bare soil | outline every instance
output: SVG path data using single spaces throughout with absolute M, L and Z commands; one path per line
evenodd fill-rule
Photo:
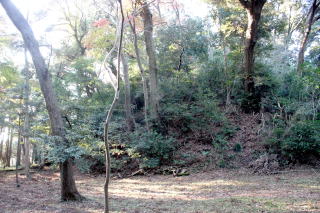
M 311 169 L 285 171 L 275 175 L 261 176 L 250 174 L 249 170 L 218 170 L 181 177 L 154 175 L 111 180 L 111 213 L 130 212 L 134 213 L 151 212 L 201 213 L 208 212 L 320 212 L 320 176 L 319 171 Z M 44 212 L 61 213 L 76 213 L 103 212 L 103 176 L 92 176 L 80 174 L 76 175 L 78 190 L 88 199 L 82 202 L 59 202 L 59 173 L 51 171 L 45 171 L 33 174 L 32 180 L 28 180 L 23 176 L 19 176 L 21 184 L 20 188 L 16 187 L 14 172 L 0 172 L 0 213 L 40 213 Z

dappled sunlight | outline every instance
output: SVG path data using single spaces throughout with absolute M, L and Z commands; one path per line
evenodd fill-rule
M 319 198 L 320 192 L 316 184 L 318 180 L 314 174 L 310 173 L 289 174 L 268 176 L 249 176 L 242 174 L 214 171 L 210 173 L 194 174 L 184 177 L 162 176 L 143 176 L 120 179 L 112 179 L 110 183 L 110 197 L 111 213 L 137 212 L 142 213 L 159 212 L 174 213 L 181 212 L 185 213 L 240 212 L 319 212 L 320 208 Z M 42 172 L 34 175 L 34 180 L 28 181 L 21 177 L 22 185 L 19 189 L 15 187 L 14 173 L 0 178 L 0 192 L 6 193 L 5 204 L 0 201 L 0 206 L 6 209 L 11 209 L 15 206 L 24 210 L 17 212 L 30 213 L 52 212 L 57 213 L 65 212 L 70 213 L 84 213 L 88 212 L 93 213 L 102 212 L 104 204 L 104 193 L 103 189 L 104 181 L 104 176 L 95 177 L 78 174 L 76 178 L 79 191 L 88 199 L 80 203 L 74 202 L 60 203 L 59 198 L 59 173 Z M 18 206 L 15 203 L 17 199 L 25 201 Z M 7 184 L 1 184 L 3 180 Z M 6 211 L 10 213 L 14 211 Z
M 215 186 L 240 186 L 253 185 L 253 183 L 249 183 L 240 181 L 228 180 L 224 180 L 220 179 L 218 180 L 206 181 L 193 183 L 193 185 L 200 187 Z
M 301 184 L 297 184 L 297 186 L 305 188 L 313 189 L 320 190 L 320 185 L 313 185 Z
M 156 181 L 151 182 L 150 180 L 143 178 L 139 180 L 133 179 L 127 179 L 112 181 L 110 188 L 111 194 L 116 196 L 120 196 L 128 198 L 147 199 L 152 199 L 156 198 L 161 199 L 167 198 L 171 199 L 171 198 L 183 200 L 206 200 L 208 192 L 212 194 L 214 193 L 219 194 L 221 192 L 223 198 L 223 194 L 221 191 L 221 187 L 226 190 L 230 190 L 232 191 L 239 190 L 238 187 L 251 185 L 255 184 L 240 181 L 232 180 L 224 180 L 220 179 L 216 180 L 208 180 L 192 182 L 183 180 L 183 182 L 171 177 L 168 181 Z M 228 189 L 224 188 L 228 186 Z

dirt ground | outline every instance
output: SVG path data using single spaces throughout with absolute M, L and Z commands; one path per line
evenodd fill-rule
M 251 174 L 245 170 L 220 170 L 181 177 L 165 176 L 143 176 L 112 180 L 110 196 L 111 212 L 116 213 L 125 212 L 140 213 L 145 212 L 149 213 L 156 212 L 196 213 L 215 212 L 320 212 L 320 172 L 310 169 L 306 171 L 296 170 L 286 171 L 275 175 L 261 176 Z M 34 173 L 32 180 L 27 181 L 25 177 L 20 175 L 21 187 L 17 188 L 15 182 L 15 176 L 13 172 L 0 172 L 0 213 L 40 213 L 44 212 L 65 213 L 76 213 L 103 212 L 103 186 L 104 178 L 100 176 L 96 177 L 78 174 L 76 177 L 78 190 L 88 199 L 82 202 L 59 202 L 59 172 L 46 171 L 38 173 Z

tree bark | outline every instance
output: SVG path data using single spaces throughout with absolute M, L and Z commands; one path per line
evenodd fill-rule
M 302 69 L 301 69 L 304 62 L 304 56 L 307 46 L 312 29 L 313 24 L 317 21 L 319 20 L 319 16 L 316 17 L 317 11 L 319 11 L 319 6 L 320 2 L 316 2 L 319 0 L 313 0 L 313 2 L 308 14 L 307 24 L 307 28 L 303 36 L 303 38 L 301 42 L 299 51 L 298 55 L 297 66 L 297 71 L 301 76 L 302 74 Z
M 123 68 L 124 81 L 125 87 L 125 104 L 126 120 L 128 131 L 134 131 L 135 127 L 135 123 L 133 117 L 131 107 L 132 105 L 131 98 L 130 83 L 129 76 L 128 61 L 126 56 L 122 53 L 121 56 Z
M 12 166 L 11 165 L 11 161 L 10 163 L 12 153 L 12 149 L 13 133 L 14 129 L 12 128 L 10 128 L 9 131 L 8 138 L 6 144 L 6 162 L 5 166 L 8 167 Z
M 118 0 L 120 6 L 121 18 L 121 23 L 120 36 L 118 49 L 117 60 L 118 58 L 117 67 L 117 78 L 116 85 L 114 85 L 114 98 L 107 115 L 107 117 L 104 124 L 104 137 L 105 149 L 106 171 L 106 176 L 104 186 L 105 203 L 105 207 L 104 211 L 105 213 L 109 213 L 109 188 L 111 169 L 111 159 L 109 146 L 108 133 L 109 123 L 110 123 L 113 112 L 114 109 L 119 99 L 120 91 L 120 63 L 121 59 L 122 43 L 123 39 L 124 21 L 124 16 L 122 4 L 122 0 Z
M 18 134 L 17 147 L 16 165 L 16 167 L 22 166 L 21 165 L 21 116 L 19 112 L 18 130 Z
M 135 19 L 133 16 L 132 22 L 128 17 L 129 22 L 134 38 L 134 47 L 138 65 L 140 71 L 142 82 L 144 97 L 144 114 L 146 126 L 147 130 L 149 131 L 150 127 L 149 129 L 149 98 L 148 85 L 147 80 L 146 73 L 142 65 L 139 48 L 138 45 L 138 39 L 136 31 Z
M 63 121 L 57 99 L 53 89 L 51 77 L 45 62 L 40 52 L 38 43 L 34 36 L 33 32 L 30 26 L 18 9 L 14 6 L 10 0 L 0 0 L 3 7 L 11 20 L 20 32 L 29 51 L 32 57 L 33 62 L 36 69 L 36 72 L 45 101 L 50 120 L 51 128 L 52 135 L 58 136 L 62 139 L 64 143 L 68 143 L 65 136 L 65 130 Z M 61 192 L 61 198 L 63 201 L 70 200 L 79 200 L 84 198 L 79 194 L 76 188 L 72 170 L 72 163 L 70 159 L 69 159 L 64 162 L 60 163 Z
M 33 149 L 32 156 L 32 162 L 36 164 L 40 164 L 40 158 L 38 150 L 38 146 L 35 144 L 34 143 L 32 147 L 33 147 L 32 151 Z
M 0 162 L 4 163 L 3 152 L 3 140 L 0 140 Z M 3 128 L 1 126 L 0 131 L 0 136 L 2 133 Z
M 143 7 L 141 15 L 142 15 L 144 27 L 144 36 L 146 48 L 147 56 L 148 54 L 148 59 L 150 78 L 150 114 L 152 119 L 158 119 L 159 117 L 159 101 L 158 80 L 158 76 L 157 74 L 158 70 L 156 60 L 153 38 L 153 24 L 152 15 L 148 4 L 144 0 L 142 7 Z
M 23 140 L 25 148 L 24 161 L 24 171 L 28 179 L 31 179 L 30 170 L 30 143 L 29 139 L 30 129 L 30 122 L 29 103 L 29 99 L 31 90 L 30 89 L 29 79 L 31 78 L 31 72 L 29 72 L 29 63 L 27 57 L 27 51 L 26 46 L 24 52 L 25 62 L 25 66 L 23 72 L 24 72 L 25 80 L 23 95 L 24 105 L 24 117 L 23 136 Z
M 239 0 L 242 5 L 246 10 L 248 19 L 248 22 L 246 31 L 246 35 L 244 55 L 244 60 L 245 82 L 245 91 L 252 94 L 255 92 L 254 89 L 254 71 L 253 67 L 254 63 L 254 49 L 258 39 L 257 35 L 258 31 L 258 28 L 262 10 L 263 7 L 266 2 L 266 0 L 253 0 L 249 1 L 243 0 Z

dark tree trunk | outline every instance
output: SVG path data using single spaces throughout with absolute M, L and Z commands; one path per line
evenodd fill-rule
M 9 158 L 9 139 L 7 139 L 5 145 L 6 145 L 5 149 L 4 158 L 3 156 L 4 162 L 4 167 L 10 167 L 10 162 L 8 158 Z
M 302 75 L 302 69 L 301 69 L 304 62 L 304 56 L 307 46 L 312 29 L 312 25 L 317 21 L 319 20 L 320 16 L 316 16 L 317 12 L 318 14 L 320 1 L 318 0 L 313 0 L 313 2 L 308 14 L 307 24 L 307 28 L 303 36 L 300 47 L 298 55 L 297 68 L 298 73 L 301 75 Z
M 33 144 L 32 160 L 32 162 L 36 164 L 40 164 L 40 158 L 37 145 L 35 144 Z
M 258 39 L 258 30 L 262 9 L 267 0 L 239 0 L 242 6 L 246 9 L 248 20 L 246 32 L 246 36 L 244 52 L 244 70 L 245 74 L 244 83 L 245 92 L 248 97 L 247 103 L 248 104 L 244 105 L 245 111 L 259 111 L 258 107 L 260 103 L 255 102 L 260 102 L 259 97 L 257 97 L 255 89 L 254 74 L 254 49 Z
M 254 93 L 254 67 L 253 69 L 254 61 L 254 49 L 258 39 L 257 32 L 258 34 L 258 28 L 262 10 L 263 7 L 266 2 L 266 0 L 252 0 L 250 1 L 240 0 L 240 2 L 245 9 L 246 9 L 248 20 L 246 35 L 244 55 L 244 60 L 245 82 L 245 88 L 246 92 L 250 93 Z
M 159 102 L 158 79 L 157 72 L 158 72 L 155 52 L 153 38 L 153 24 L 152 15 L 147 2 L 143 3 L 142 15 L 144 27 L 144 36 L 146 48 L 147 56 L 148 54 L 148 59 L 150 78 L 150 112 L 152 119 L 158 119 L 159 117 Z
M 82 200 L 83 198 L 78 192 L 77 188 L 76 187 L 73 172 L 72 164 L 72 160 L 70 159 L 69 159 L 62 163 L 60 163 L 60 168 L 61 188 L 61 198 L 63 201 L 76 200 Z
M 21 139 L 20 141 L 21 136 L 19 134 L 17 144 L 17 155 L 16 162 L 17 166 L 21 166 Z
M 61 137 L 63 142 L 67 143 L 65 135 L 65 130 L 63 121 L 57 99 L 53 89 L 51 78 L 48 69 L 39 49 L 39 45 L 37 41 L 34 36 L 33 32 L 30 26 L 26 20 L 10 0 L 0 0 L 3 7 L 11 20 L 20 32 L 29 51 L 32 57 L 33 62 L 36 69 L 36 73 L 40 84 L 41 90 L 45 99 L 46 106 L 50 119 L 51 129 L 52 135 Z M 61 199 L 65 201 L 68 200 L 79 200 L 83 198 L 78 192 L 76 188 L 75 182 L 73 176 L 72 167 L 72 163 L 70 159 L 60 164 L 61 192 Z

